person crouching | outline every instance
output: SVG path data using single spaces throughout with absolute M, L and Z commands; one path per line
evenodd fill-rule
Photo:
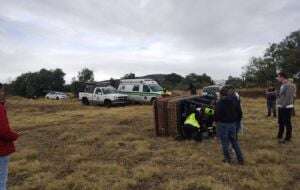
M 238 164 L 244 165 L 244 160 L 243 156 L 237 137 L 236 125 L 237 121 L 240 121 L 242 116 L 242 110 L 240 104 L 228 95 L 228 91 L 229 89 L 225 86 L 221 89 L 220 94 L 220 99 L 217 103 L 216 105 L 215 120 L 217 124 L 217 133 L 220 140 L 224 157 L 224 158 L 223 162 L 227 163 L 231 163 L 232 159 L 229 152 L 229 145 L 231 144 L 237 156 Z
M 200 129 L 200 115 L 199 111 L 197 111 L 195 107 L 194 107 L 190 109 L 187 115 L 186 119 L 182 128 L 183 134 L 183 138 L 186 139 L 192 139 L 196 141 L 201 141 L 202 139 L 202 137 Z

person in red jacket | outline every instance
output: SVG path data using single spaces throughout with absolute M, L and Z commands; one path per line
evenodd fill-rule
M 19 135 L 10 129 L 6 111 L 5 106 L 5 92 L 4 87 L 0 82 L 0 190 L 6 190 L 6 184 L 8 173 L 8 169 L 9 155 L 15 152 L 15 147 L 13 142 L 17 140 L 18 136 Z

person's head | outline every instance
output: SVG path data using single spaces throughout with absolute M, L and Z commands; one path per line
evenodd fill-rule
M 223 86 L 220 91 L 220 95 L 221 99 L 223 97 L 225 97 L 229 95 L 229 90 L 228 86 Z
M 227 95 L 230 96 L 234 96 L 236 92 L 234 87 L 231 85 L 226 85 L 226 87 L 228 90 Z
M 288 78 L 286 73 L 282 72 L 279 72 L 277 75 L 277 80 L 282 83 L 287 81 Z
M 4 85 L 0 83 L 0 103 L 4 103 L 5 101 L 5 94 Z

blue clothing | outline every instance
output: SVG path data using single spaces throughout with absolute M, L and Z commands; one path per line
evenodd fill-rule
M 240 131 L 242 126 L 241 121 L 237 121 L 236 124 L 236 130 L 237 136 Z
M 7 156 L 0 156 L 0 190 L 6 190 L 6 185 L 8 173 L 8 167 L 9 157 Z
M 224 160 L 227 161 L 231 161 L 231 159 L 229 151 L 229 145 L 231 144 L 236 154 L 237 158 L 238 161 L 242 161 L 244 160 L 243 155 L 240 148 L 237 137 L 237 124 L 236 122 L 228 123 L 223 123 L 219 122 L 218 124 L 217 122 L 218 128 L 217 127 L 218 133 L 218 135 L 220 139 L 224 156 Z

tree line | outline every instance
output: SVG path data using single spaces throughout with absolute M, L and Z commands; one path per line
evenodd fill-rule
M 231 84 L 240 87 L 267 87 L 271 85 L 273 86 L 277 84 L 276 78 L 277 72 L 282 71 L 288 74 L 289 78 L 294 78 L 296 83 L 299 85 L 300 71 L 300 30 L 296 30 L 298 31 L 293 32 L 281 41 L 278 43 L 274 43 L 270 44 L 268 48 L 264 52 L 263 56 L 259 57 L 252 57 L 247 65 L 242 69 L 244 70 L 241 77 L 229 77 L 226 84 Z
M 25 97 L 32 98 L 44 96 L 46 94 L 51 91 L 72 92 L 76 96 L 80 91 L 84 90 L 85 84 L 94 82 L 94 72 L 88 68 L 84 68 L 84 69 L 78 72 L 77 76 L 72 78 L 71 84 L 66 84 L 64 79 L 65 75 L 62 69 L 58 69 L 52 70 L 42 69 L 36 72 L 30 72 L 22 74 L 9 84 L 6 85 L 8 89 L 10 94 Z M 162 86 L 168 90 L 172 90 L 176 89 L 183 90 L 187 90 L 191 83 L 197 88 L 201 88 L 205 86 L 213 84 L 212 78 L 206 74 L 199 75 L 194 73 L 184 76 L 175 73 L 167 74 L 156 74 L 138 77 L 133 73 L 129 73 L 124 75 L 121 79 L 149 78 L 155 80 Z M 115 79 L 111 78 L 110 80 L 103 81 L 117 88 L 120 82 L 120 79 Z

